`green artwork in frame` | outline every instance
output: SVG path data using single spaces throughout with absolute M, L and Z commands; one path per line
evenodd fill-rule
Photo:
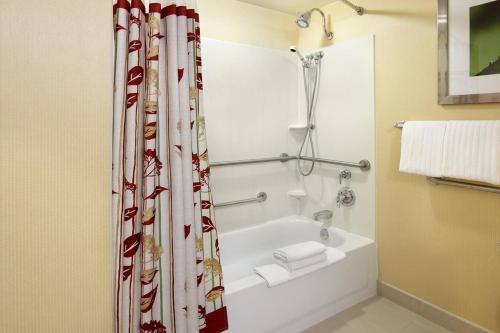
M 470 7 L 469 11 L 470 23 L 470 67 L 469 76 L 479 76 L 496 74 L 500 74 L 500 0 L 496 0 L 479 5 Z

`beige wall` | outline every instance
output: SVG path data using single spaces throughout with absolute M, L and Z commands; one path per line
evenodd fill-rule
M 203 37 L 223 40 L 265 47 L 276 48 L 287 50 L 289 46 L 297 42 L 299 32 L 294 22 L 294 17 L 291 15 L 233 0 L 198 0 L 198 4 L 200 15 L 201 33 Z
M 111 332 L 111 294 L 110 193 L 112 90 L 112 1 L 88 0 L 62 1 L 2 0 L 0 4 L 1 49 L 0 54 L 0 164 L 0 331 L 15 333 Z
M 435 187 L 428 184 L 424 177 L 398 173 L 398 166 L 401 132 L 391 126 L 398 120 L 435 119 L 500 119 L 500 104 L 451 106 L 439 106 L 436 101 L 437 89 L 436 75 L 437 64 L 436 0 L 380 0 L 376 1 L 358 0 L 359 4 L 367 8 L 367 14 L 359 18 L 347 7 L 337 3 L 324 8 L 333 23 L 332 27 L 336 35 L 335 42 L 339 42 L 368 34 L 375 34 L 376 119 L 377 207 L 377 229 L 380 279 L 476 323 L 500 333 L 500 247 L 496 244 L 500 239 L 500 199 L 499 195 L 446 187 Z M 319 17 L 314 16 L 314 28 L 300 33 L 300 46 L 311 49 L 325 44 L 318 26 Z

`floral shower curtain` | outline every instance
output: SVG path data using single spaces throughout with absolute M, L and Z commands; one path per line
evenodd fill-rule
M 197 11 L 185 0 L 151 0 L 147 6 L 140 0 L 115 0 L 114 8 L 115 32 L 115 67 L 113 153 L 113 213 L 115 266 L 114 281 L 114 332 L 183 333 L 187 332 L 218 333 L 228 328 L 218 244 L 209 181 L 209 169 L 203 112 L 199 19 Z

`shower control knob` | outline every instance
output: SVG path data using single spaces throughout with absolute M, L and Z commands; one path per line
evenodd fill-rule
M 339 191 L 337 195 L 337 206 L 340 208 L 342 206 L 348 207 L 354 205 L 356 198 L 354 191 L 348 187 L 342 187 Z

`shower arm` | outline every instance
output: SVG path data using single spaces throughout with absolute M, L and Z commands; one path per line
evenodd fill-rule
M 310 11 L 311 13 L 314 11 L 316 11 L 321 14 L 323 26 L 324 33 L 325 35 L 328 40 L 332 40 L 334 36 L 333 37 L 333 32 L 331 32 L 327 31 L 326 26 L 326 19 L 324 13 L 320 9 L 316 8 L 312 8 Z

